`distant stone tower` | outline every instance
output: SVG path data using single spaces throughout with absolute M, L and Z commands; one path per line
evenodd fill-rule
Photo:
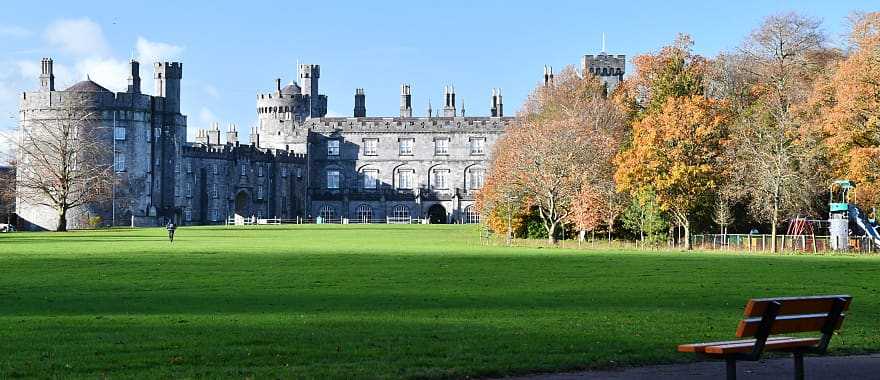
M 409 84 L 402 84 L 401 87 L 400 113 L 400 117 L 412 118 L 412 97 L 411 88 Z
M 354 105 L 353 116 L 357 118 L 360 117 L 366 117 L 365 97 L 365 93 L 363 88 L 357 88 L 354 99 Z
M 180 109 L 180 82 L 182 78 L 182 64 L 178 62 L 155 62 L 156 96 L 165 97 L 165 112 L 179 113 Z
M 309 117 L 322 117 L 326 116 L 327 102 L 326 96 L 319 94 L 320 65 L 312 64 L 300 64 L 298 67 L 298 73 L 302 89 L 302 94 L 305 100 L 309 105 Z
M 41 87 L 40 88 L 41 91 L 55 91 L 54 84 L 53 61 L 51 58 L 43 58 L 41 62 L 41 74 L 39 78 Z
M 597 55 L 586 55 L 583 57 L 582 64 L 584 75 L 588 73 L 598 76 L 606 86 L 607 93 L 611 93 L 623 79 L 625 72 L 625 55 L 611 55 L 603 52 Z
M 141 79 L 139 73 L 139 62 L 131 59 L 130 64 L 130 75 L 128 79 L 127 93 L 139 94 L 141 91 Z

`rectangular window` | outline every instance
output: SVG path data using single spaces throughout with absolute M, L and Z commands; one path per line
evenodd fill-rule
M 192 196 L 192 187 L 190 183 L 187 183 L 185 187 L 186 191 L 186 197 L 191 198 Z
M 114 127 L 114 139 L 117 140 L 125 140 L 126 138 L 126 129 L 123 127 L 116 126 L 118 127 Z
M 399 141 L 399 155 L 413 155 L 414 138 L 401 138 Z
M 481 169 L 473 169 L 469 171 L 469 189 L 480 189 L 483 187 L 484 179 L 484 171 Z
M 413 170 L 400 170 L 398 173 L 398 189 L 413 189 L 415 175 Z
M 257 199 L 261 199 L 261 201 L 264 197 L 264 189 L 262 185 L 259 185 L 257 188 Z
M 181 167 L 179 162 L 176 162 L 175 165 L 175 173 L 180 173 L 180 169 Z
M 191 161 L 187 161 L 186 164 L 186 172 L 188 173 L 192 173 L 192 163 Z
M 378 139 L 372 138 L 370 139 L 365 139 L 363 140 L 364 146 L 364 155 L 367 156 L 374 156 L 378 154 L 377 152 L 378 146 Z
M 261 209 L 257 211 L 257 217 L 258 219 L 262 219 L 264 218 L 264 214 L 262 209 Z
M 158 142 L 160 140 L 161 136 L 161 128 L 154 128 L 154 141 Z
M 471 138 L 470 142 L 471 148 L 471 154 L 474 155 L 480 155 L 484 154 L 485 138 Z
M 434 189 L 448 189 L 448 184 L 447 180 L 448 178 L 449 170 L 434 170 Z
M 218 221 L 219 219 L 219 210 L 215 208 L 210 210 L 210 215 L 211 221 Z
M 285 167 L 281 169 L 281 177 L 285 178 L 288 177 L 289 171 L 287 167 Z
M 257 165 L 258 176 L 261 177 L 264 175 L 263 169 L 263 165 Z
M 340 172 L 337 170 L 328 170 L 327 173 L 327 189 L 338 189 L 340 185 Z
M 363 187 L 366 189 L 374 189 L 377 187 L 378 175 L 378 170 L 364 170 L 364 182 Z
M 298 166 L 295 170 L 297 179 L 298 178 L 302 178 L 302 169 L 299 167 Z
M 247 174 L 247 166 L 246 164 L 242 164 L 240 170 L 240 175 L 242 176 L 246 176 Z
M 218 197 L 218 191 L 216 183 L 213 183 L 211 189 L 211 196 L 213 199 L 217 199 Z
M 218 165 L 215 163 L 211 165 L 212 173 L 215 175 L 219 174 Z
M 124 153 L 120 152 L 115 152 L 114 155 L 114 170 L 117 172 L 124 172 L 125 170 L 125 157 Z
M 186 208 L 184 213 L 185 221 L 187 222 L 191 222 L 192 220 L 192 209 L 190 208 Z
M 448 155 L 449 138 L 438 138 L 434 141 L 435 143 L 435 155 Z
M 327 140 L 327 152 L 328 156 L 338 156 L 340 151 L 340 141 L 338 140 Z

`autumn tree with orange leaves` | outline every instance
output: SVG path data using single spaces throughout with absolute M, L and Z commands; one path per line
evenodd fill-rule
M 615 105 L 606 98 L 604 87 L 598 79 L 590 75 L 583 76 L 570 67 L 562 71 L 551 83 L 538 87 L 530 96 L 516 122 L 495 145 L 490 173 L 486 183 L 494 184 L 479 193 L 481 214 L 488 214 L 505 205 L 510 198 L 521 200 L 524 209 L 536 207 L 550 244 L 557 242 L 555 234 L 560 225 L 574 217 L 575 205 L 583 200 L 585 189 L 601 189 L 610 179 L 612 160 L 618 150 L 625 128 L 623 115 Z

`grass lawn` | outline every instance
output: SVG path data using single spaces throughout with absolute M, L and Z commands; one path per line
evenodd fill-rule
M 750 297 L 849 293 L 855 298 L 841 335 L 832 340 L 832 354 L 880 352 L 880 257 L 828 256 L 783 256 L 666 252 L 589 251 L 490 247 L 478 246 L 474 226 L 302 226 L 250 228 L 182 227 L 172 247 L 161 229 L 92 232 L 3 234 L 0 243 L 0 378 L 32 377 L 89 378 L 179 378 L 184 377 L 235 378 L 457 378 L 694 360 L 691 356 L 674 352 L 677 343 L 731 338 L 746 300 Z

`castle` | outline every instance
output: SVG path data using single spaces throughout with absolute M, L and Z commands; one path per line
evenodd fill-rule
M 493 145 L 515 118 L 505 116 L 501 89 L 492 89 L 488 116 L 465 116 L 464 105 L 457 109 L 455 87 L 445 86 L 443 109 L 433 110 L 429 104 L 424 116 L 414 116 L 411 85 L 400 86 L 400 114 L 393 117 L 368 117 L 364 89 L 355 89 L 353 117 L 327 117 L 327 96 L 319 93 L 320 65 L 298 64 L 298 81 L 282 86 L 282 80 L 276 78 L 273 90 L 256 96 L 257 125 L 249 129 L 250 144 L 240 144 L 238 126 L 228 125 L 223 141 L 219 123 L 197 131 L 196 141 L 186 142 L 187 118 L 180 113 L 180 82 L 183 77 L 183 65 L 174 61 L 154 64 L 155 95 L 142 94 L 139 63 L 131 60 L 127 91 L 115 93 L 88 79 L 59 92 L 54 86 L 53 60 L 43 58 L 40 90 L 21 95 L 20 128 L 55 117 L 66 99 L 75 98 L 96 114 L 92 127 L 113 130 L 104 143 L 112 148 L 118 185 L 113 190 L 113 204 L 103 202 L 76 207 L 68 217 L 68 228 L 83 228 L 90 217 L 98 216 L 114 225 L 155 226 L 172 219 L 179 224 L 213 224 L 258 219 L 304 220 L 319 217 L 327 222 L 367 223 L 372 222 L 405 223 L 418 219 L 439 223 L 477 223 L 480 218 L 474 207 L 474 195 L 483 185 Z M 583 56 L 582 72 L 599 76 L 611 91 L 623 78 L 626 57 L 603 54 Z M 58 216 L 50 207 L 18 198 L 16 211 L 27 229 L 55 229 Z M 544 84 L 553 81 L 553 68 L 544 67 Z

